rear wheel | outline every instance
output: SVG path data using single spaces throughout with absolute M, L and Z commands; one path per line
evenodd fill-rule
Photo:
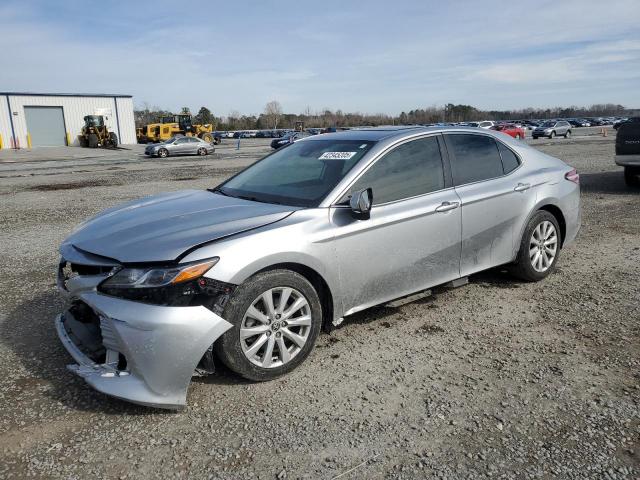
M 571 137 L 571 131 L 569 130 L 564 134 L 564 138 L 566 139 Z
M 302 363 L 312 350 L 320 330 L 322 321 L 322 309 L 318 295 L 311 283 L 298 273 L 287 270 L 273 270 L 256 275 L 237 288 L 227 305 L 222 316 L 234 325 L 214 345 L 217 354 L 227 367 L 245 378 L 256 381 L 266 381 L 288 373 Z
M 207 155 L 207 151 L 206 148 L 199 148 L 197 152 L 197 154 L 201 156 L 205 156 Z
M 158 156 L 162 158 L 166 158 L 169 154 L 168 150 L 164 148 L 161 148 L 158 152 Z
M 624 176 L 626 185 L 630 187 L 636 187 L 640 186 L 640 167 L 624 167 Z
M 557 262 L 560 253 L 561 235 L 557 220 L 552 214 L 540 209 L 529 221 L 522 237 L 517 259 L 512 268 L 512 273 L 523 280 L 532 282 L 541 280 L 552 272 Z
M 118 146 L 118 138 L 116 134 L 114 132 L 110 132 L 109 134 L 109 138 L 111 146 L 115 148 L 116 147 Z
M 79 136 L 79 143 L 81 147 L 86 148 L 88 147 L 88 141 L 86 137 L 84 136 Z

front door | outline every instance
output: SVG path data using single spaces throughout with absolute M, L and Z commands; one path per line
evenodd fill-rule
M 373 189 L 373 205 L 369 220 L 354 219 L 349 208 L 338 204 L 330 209 L 330 217 L 335 229 L 335 241 L 336 263 L 339 267 L 345 315 L 457 278 L 459 274 L 461 227 L 460 200 L 445 175 L 437 136 L 428 136 L 401 144 L 380 158 L 363 173 L 350 188 L 350 192 L 368 188 Z M 339 204 L 348 201 L 347 193 Z

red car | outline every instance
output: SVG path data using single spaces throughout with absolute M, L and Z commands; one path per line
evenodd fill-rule
M 524 129 L 513 124 L 499 124 L 501 125 L 496 125 L 490 128 L 493 130 L 499 131 L 506 134 L 511 136 L 517 139 L 525 139 L 525 131 Z

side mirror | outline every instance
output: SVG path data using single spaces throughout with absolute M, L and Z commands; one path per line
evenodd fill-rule
M 370 218 L 370 214 L 373 198 L 372 188 L 368 188 L 353 193 L 350 199 L 349 204 L 351 211 L 353 217 L 360 220 L 365 220 Z

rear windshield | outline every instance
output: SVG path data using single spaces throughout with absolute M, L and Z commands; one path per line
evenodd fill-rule
M 333 190 L 338 183 L 371 148 L 375 142 L 370 141 L 336 140 L 322 140 L 300 141 L 280 149 L 244 170 L 217 188 L 221 194 L 255 201 L 307 207 L 316 207 Z

